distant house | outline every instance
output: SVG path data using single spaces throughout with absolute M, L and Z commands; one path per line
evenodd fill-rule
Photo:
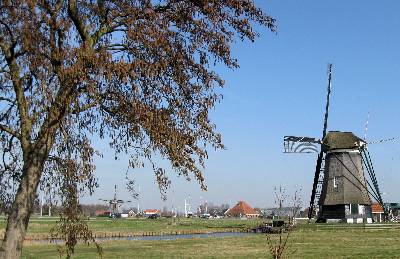
M 372 214 L 373 218 L 375 222 L 382 222 L 384 219 L 384 210 L 380 204 L 376 202 L 375 202 L 371 204 Z
M 121 213 L 121 217 L 123 218 L 134 217 L 136 216 L 136 214 L 131 208 L 130 210 L 126 210 Z
M 162 217 L 165 217 L 170 218 L 174 216 L 174 212 L 172 211 L 162 211 L 161 214 Z
M 400 220 L 400 203 L 385 203 L 384 206 L 388 208 L 389 212 L 389 217 L 393 220 Z
M 156 209 L 148 209 L 143 211 L 144 215 L 148 217 L 148 216 L 155 215 L 161 215 L 161 211 Z
M 130 209 L 128 213 L 129 217 L 135 217 L 136 215 L 136 214 L 131 208 L 131 211 Z
M 225 212 L 225 215 L 229 217 L 248 218 L 255 218 L 259 217 L 260 213 L 254 209 L 248 204 L 244 201 L 239 201 L 235 206 L 229 209 Z

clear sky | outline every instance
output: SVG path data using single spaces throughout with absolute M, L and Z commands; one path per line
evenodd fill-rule
M 367 139 L 371 141 L 383 138 L 400 137 L 400 84 L 399 80 L 400 72 L 400 1 L 372 1 L 368 0 L 338 1 L 317 1 L 259 0 L 255 2 L 277 20 L 278 31 L 276 35 L 264 29 L 260 29 L 261 37 L 253 44 L 246 42 L 237 42 L 233 48 L 234 55 L 238 58 L 241 68 L 232 71 L 221 68 L 216 69 L 226 81 L 226 86 L 223 90 L 224 98 L 212 113 L 212 117 L 223 137 L 227 150 L 211 152 L 204 171 L 208 192 L 201 192 L 199 186 L 195 181 L 187 182 L 182 178 L 175 177 L 172 170 L 169 174 L 173 183 L 166 202 L 162 202 L 151 168 L 145 168 L 131 173 L 140 188 L 140 208 L 180 207 L 183 211 L 184 198 L 190 195 L 192 206 L 197 206 L 200 202 L 233 203 L 239 200 L 247 200 L 252 206 L 265 207 L 274 205 L 274 186 L 284 185 L 289 195 L 297 188 L 302 188 L 303 206 L 308 206 L 317 154 L 283 154 L 283 135 L 321 137 L 327 80 L 326 70 L 328 62 L 333 63 L 333 75 L 331 103 L 328 130 L 352 131 L 362 138 L 368 111 L 370 115 Z M 388 202 L 400 202 L 400 142 L 373 145 L 369 147 L 384 200 Z M 84 197 L 83 203 L 97 203 L 99 198 L 112 198 L 114 185 L 118 185 L 120 198 L 130 199 L 125 187 L 126 158 L 114 160 L 112 151 L 99 144 L 104 155 L 103 159 L 96 162 L 100 186 L 92 197 Z M 137 207 L 137 200 L 132 205 Z

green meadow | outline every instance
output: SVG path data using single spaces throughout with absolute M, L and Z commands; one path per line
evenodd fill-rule
M 303 224 L 299 225 L 290 235 L 285 255 L 286 258 L 400 258 L 400 224 L 379 225 L 317 224 Z M 267 238 L 265 234 L 252 234 L 246 236 L 236 237 L 202 238 L 192 238 L 172 240 L 152 241 L 135 240 L 129 241 L 107 241 L 101 242 L 103 249 L 103 258 L 271 258 L 268 252 Z M 212 220 L 190 219 L 159 219 L 155 220 L 141 219 L 117 220 L 97 219 L 87 221 L 95 233 L 147 233 L 151 232 L 162 233 L 168 233 L 172 231 L 200 231 L 214 232 L 245 229 L 259 224 L 261 220 L 238 220 L 224 219 Z M 34 242 L 25 244 L 22 258 L 60 258 L 55 244 L 39 244 Z M 38 233 L 45 234 L 56 221 L 56 219 L 33 219 L 29 228 L 29 235 L 33 235 Z M 94 245 L 79 244 L 77 248 L 74 258 L 99 258 Z M 279 235 L 271 235 L 271 239 L 276 239 Z M 2 221 L 0 228 L 4 230 L 4 222 Z
M 261 219 L 250 220 L 228 219 L 211 219 L 213 220 L 201 219 L 173 218 L 167 218 L 151 219 L 143 218 L 121 219 L 113 220 L 106 218 L 94 218 L 87 220 L 87 222 L 91 230 L 95 233 L 112 233 L 117 234 L 117 233 L 138 235 L 156 233 L 191 232 L 213 232 L 236 231 L 250 228 L 262 223 Z M 40 236 L 47 235 L 52 227 L 55 225 L 58 219 L 56 216 L 52 218 L 31 218 L 28 229 L 28 237 L 34 237 L 39 234 Z M 0 233 L 5 231 L 6 222 L 3 217 L 0 221 Z
M 267 242 L 264 234 L 255 234 L 243 237 L 201 238 L 182 239 L 170 241 L 111 241 L 102 243 L 105 258 L 271 258 L 267 250 Z M 286 258 L 400 258 L 400 232 L 396 230 L 387 230 L 365 231 L 360 228 L 349 231 L 343 229 L 339 230 L 303 231 L 297 230 L 290 235 Z M 23 258 L 59 258 L 55 245 L 26 245 L 23 251 Z M 93 246 L 78 245 L 75 258 L 99 258 Z

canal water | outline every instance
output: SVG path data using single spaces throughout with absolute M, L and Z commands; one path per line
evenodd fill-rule
M 211 238 L 234 237 L 242 237 L 254 234 L 253 233 L 233 232 L 218 232 L 216 233 L 210 233 L 188 234 L 171 234 L 163 235 L 141 236 L 136 236 L 114 237 L 96 237 L 95 240 L 99 242 L 104 241 L 111 241 L 128 240 L 132 241 L 139 240 L 147 240 L 151 241 L 172 240 L 184 239 L 197 238 Z M 51 243 L 60 244 L 64 242 L 63 240 L 59 239 L 44 239 L 42 240 L 31 240 L 31 242 L 36 243 Z

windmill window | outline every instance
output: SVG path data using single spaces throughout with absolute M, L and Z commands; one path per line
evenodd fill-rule
M 354 214 L 358 214 L 359 213 L 358 208 L 358 204 L 351 204 L 351 213 Z
M 337 185 L 337 181 L 335 176 L 333 179 L 333 184 L 334 188 L 335 188 L 339 187 Z

